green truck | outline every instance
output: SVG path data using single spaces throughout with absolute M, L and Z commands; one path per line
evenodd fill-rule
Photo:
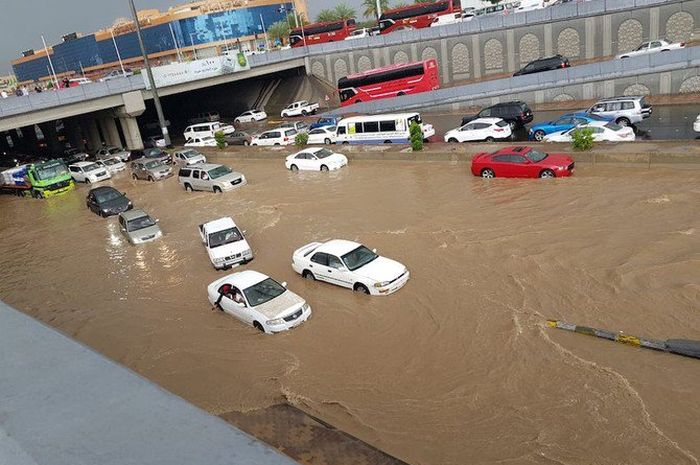
M 48 161 L 26 165 L 19 166 L 4 170 L 0 174 L 0 191 L 22 196 L 30 195 L 35 198 L 39 199 L 54 196 L 74 189 L 74 183 L 68 170 L 62 159 L 56 159 Z

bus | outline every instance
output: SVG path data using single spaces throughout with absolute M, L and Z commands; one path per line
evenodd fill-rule
M 404 64 L 397 64 L 346 76 L 338 80 L 338 89 L 341 106 L 347 106 L 356 103 L 434 90 L 440 89 L 437 62 L 434 58 L 423 61 Z
M 410 142 L 410 126 L 414 122 L 420 125 L 425 140 L 435 135 L 435 131 L 432 125 L 423 122 L 418 112 L 405 113 L 347 117 L 338 122 L 336 132 L 336 144 L 382 144 L 398 143 L 405 144 Z
M 356 28 L 356 24 L 354 19 L 343 20 L 310 24 L 306 25 L 302 28 L 296 28 L 290 31 L 289 40 L 291 47 L 301 47 L 307 45 L 311 45 L 345 40 Z
M 395 30 L 406 29 L 414 29 L 430 27 L 435 18 L 441 15 L 461 12 L 461 8 L 458 0 L 442 0 L 432 3 L 420 3 L 386 11 L 380 16 L 379 21 L 380 34 L 386 34 Z

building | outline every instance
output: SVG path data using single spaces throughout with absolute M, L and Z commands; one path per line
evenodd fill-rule
M 138 13 L 147 53 L 157 64 L 192 58 L 195 54 L 200 58 L 218 54 L 222 48 L 237 48 L 254 50 L 265 46 L 264 30 L 275 22 L 282 21 L 295 9 L 297 13 L 307 18 L 305 0 L 203 0 L 169 8 L 166 13 L 155 10 L 143 10 Z M 51 81 L 51 63 L 59 79 L 65 76 L 82 75 L 89 77 L 98 77 L 112 70 L 120 69 L 119 57 L 125 67 L 141 68 L 142 59 L 133 21 L 128 19 L 117 19 L 111 27 L 86 35 L 75 33 L 65 35 L 62 42 L 48 48 L 49 60 L 44 49 L 24 51 L 21 57 L 11 63 L 18 82 L 23 83 L 39 80 Z

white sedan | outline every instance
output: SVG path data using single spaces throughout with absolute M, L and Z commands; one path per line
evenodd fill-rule
M 118 157 L 113 158 L 109 158 L 101 160 L 97 160 L 95 163 L 99 166 L 103 167 L 108 171 L 111 176 L 126 169 L 125 163 Z
M 682 42 L 678 43 L 670 43 L 664 40 L 655 40 L 642 43 L 638 48 L 633 51 L 617 55 L 618 59 L 626 58 L 641 55 L 661 52 L 684 48 L 686 44 Z
M 573 132 L 577 130 L 586 129 L 592 130 L 593 140 L 597 142 L 614 142 L 635 141 L 635 136 L 634 131 L 631 127 L 625 126 L 621 126 L 613 122 L 601 121 L 597 121 L 575 127 L 566 131 L 557 132 L 544 136 L 543 141 L 548 142 L 571 142 Z
M 216 147 L 217 143 L 215 138 L 207 136 L 208 137 L 196 137 L 188 139 L 184 145 L 184 147 Z
M 512 132 L 510 126 L 507 122 L 499 118 L 478 118 L 458 128 L 448 131 L 444 137 L 445 142 L 451 142 L 484 141 L 492 142 L 498 140 L 510 139 Z
M 236 117 L 234 121 L 236 124 L 241 123 L 246 123 L 260 121 L 267 119 L 267 115 L 265 111 L 254 109 L 255 110 L 250 110 L 243 113 Z
M 285 162 L 285 166 L 292 171 L 304 170 L 319 171 L 326 171 L 337 170 L 347 165 L 348 161 L 346 156 L 329 150 L 324 148 L 309 148 L 288 156 Z
M 370 37 L 371 35 L 370 30 L 366 28 L 358 28 L 351 32 L 344 40 L 351 40 Z
M 699 114 L 694 122 L 693 127 L 694 131 L 700 133 L 700 116 Z
M 463 21 L 463 17 L 461 12 L 459 13 L 453 13 L 437 16 L 430 25 L 430 27 L 435 27 L 450 24 L 454 24 L 459 23 Z
M 336 126 L 325 126 L 323 127 L 315 128 L 308 132 L 308 144 L 326 144 L 324 145 L 334 144 L 336 141 Z
M 371 250 L 356 242 L 345 240 L 332 240 L 324 243 L 314 242 L 297 249 L 293 254 L 292 261 L 292 268 L 306 279 L 324 281 L 344 287 L 352 289 L 357 292 L 374 295 L 388 295 L 395 292 L 406 284 L 410 275 L 408 270 L 403 264 L 376 254 L 376 250 Z
M 308 319 L 312 312 L 306 301 L 296 294 L 286 289 L 286 283 L 281 284 L 269 277 L 256 271 L 248 270 L 228 275 L 213 282 L 207 287 L 208 301 L 216 308 L 265 333 L 276 333 L 290 329 L 299 325 Z

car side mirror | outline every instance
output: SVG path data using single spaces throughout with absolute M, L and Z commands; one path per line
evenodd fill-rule
M 155 223 L 159 223 L 160 220 L 159 219 L 155 219 Z
M 372 249 L 372 252 L 376 254 L 377 253 L 377 249 L 375 248 L 376 249 Z
M 247 231 L 245 230 L 243 230 L 242 233 L 242 235 L 245 235 L 243 236 L 247 235 Z
M 286 288 L 287 286 L 287 282 L 282 282 L 281 285 Z
M 126 196 L 128 194 L 126 192 L 122 192 L 122 195 Z

